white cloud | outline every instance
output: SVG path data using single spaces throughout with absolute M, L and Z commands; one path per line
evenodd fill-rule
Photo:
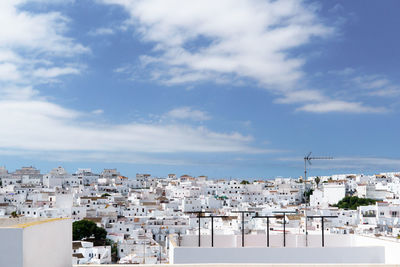
M 388 109 L 381 107 L 374 107 L 366 106 L 359 102 L 351 102 L 335 100 L 329 100 L 331 101 L 307 104 L 301 107 L 297 108 L 297 111 L 304 111 L 314 113 L 326 113 L 333 112 L 354 113 L 383 113 L 388 112 Z
M 340 70 L 336 70 L 328 71 L 328 74 L 341 75 L 345 76 L 348 75 L 353 74 L 355 71 L 355 69 L 350 67 L 346 67 L 346 68 Z
M 106 35 L 111 35 L 115 33 L 115 32 L 112 28 L 102 27 L 100 28 L 98 28 L 94 30 L 90 31 L 89 32 L 88 34 L 93 36 Z
M 254 138 L 236 132 L 226 133 L 215 132 L 204 127 L 198 127 L 175 123 L 142 123 L 132 122 L 123 124 L 101 123 L 89 120 L 91 114 L 101 115 L 104 111 L 99 109 L 87 114 L 77 110 L 69 109 L 51 102 L 34 88 L 38 84 L 65 75 L 75 75 L 80 73 L 83 67 L 74 62 L 74 56 L 80 53 L 87 53 L 89 49 L 66 36 L 68 19 L 58 13 L 33 13 L 19 8 L 27 1 L 0 1 L 0 25 L 14 25 L 10 27 L 0 27 L 0 124 L 4 130 L 0 132 L 0 154 L 17 155 L 24 156 L 28 155 L 43 158 L 67 160 L 89 159 L 94 160 L 99 159 L 117 162 L 147 162 L 151 161 L 165 164 L 180 163 L 179 159 L 170 161 L 165 159 L 164 154 L 189 153 L 259 153 L 267 151 L 250 146 Z M 199 120 L 208 119 L 208 114 L 188 108 L 172 111 L 169 115 L 176 118 Z M 60 57 L 65 64 L 60 66 L 56 64 Z
M 61 67 L 63 68 L 57 67 L 53 67 L 51 68 L 41 68 L 37 69 L 33 72 L 33 76 L 41 78 L 53 78 L 64 75 L 77 74 L 81 73 L 81 69 L 72 67 Z
M 100 109 L 95 109 L 97 110 L 93 110 L 92 113 L 92 114 L 99 115 L 104 113 L 104 110 Z
M 74 40 L 63 35 L 66 32 L 68 19 L 57 12 L 43 13 L 32 13 L 18 8 L 29 1 L 15 0 L 4 0 L 0 2 L 0 25 L 12 25 L 12 27 L 0 27 L 0 47 L 8 47 L 28 49 L 36 53 L 51 53 L 67 55 L 73 56 L 77 53 L 88 52 L 88 49 L 82 45 L 74 42 Z
M 339 169 L 348 169 L 354 171 L 372 170 L 391 169 L 399 170 L 400 159 L 396 158 L 372 157 L 348 156 L 344 157 L 335 157 L 331 160 L 319 161 L 315 161 L 313 165 L 309 168 L 316 169 L 322 169 L 326 170 Z M 302 156 L 296 157 L 279 158 L 278 161 L 291 162 L 301 162 Z
M 141 59 L 146 63 L 161 66 L 157 71 L 163 75 L 157 77 L 168 83 L 183 83 L 210 79 L 216 74 L 252 78 L 267 87 L 290 87 L 303 75 L 301 68 L 304 63 L 304 59 L 291 56 L 287 51 L 310 42 L 312 37 L 325 36 L 333 31 L 319 22 L 313 6 L 307 6 L 303 2 L 290 0 L 280 1 L 240 0 L 236 1 L 224 0 L 217 1 L 173 0 L 168 1 L 160 0 L 133 1 L 115 0 L 103 0 L 109 4 L 118 4 L 125 8 L 131 16 L 131 23 L 141 35 L 144 41 L 155 42 L 155 55 L 147 55 Z M 171 68 L 175 68 L 176 72 L 169 72 Z
M 0 131 L 0 148 L 7 149 L 15 149 L 35 151 L 93 151 L 131 153 L 160 153 L 207 152 L 258 153 L 264 151 L 249 146 L 253 139 L 238 133 L 220 133 L 212 131 L 204 127 L 195 127 L 179 124 L 154 124 L 132 123 L 116 125 L 110 124 L 95 124 L 81 121 L 83 114 L 74 110 L 64 108 L 58 105 L 42 100 L 14 100 L 0 101 L 0 114 L 7 114 L 7 116 L 0 116 L 0 123 L 6 131 Z
M 21 77 L 16 65 L 11 63 L 0 63 L 0 81 L 15 81 L 21 78 Z
M 276 99 L 275 101 L 276 103 L 287 104 L 297 103 L 312 102 L 319 102 L 326 101 L 327 97 L 323 95 L 320 91 L 314 90 L 299 90 L 297 91 L 290 91 L 286 93 L 285 93 L 284 97 Z
M 114 0 L 103 0 L 104 3 L 118 5 L 124 8 L 130 16 L 128 23 L 137 30 L 143 41 L 154 44 L 153 53 L 140 56 L 142 65 L 147 68 L 152 79 L 171 85 L 209 80 L 220 83 L 230 82 L 249 78 L 279 97 L 274 102 L 284 104 L 302 104 L 297 110 L 322 113 L 331 112 L 349 112 L 358 113 L 381 112 L 384 108 L 371 108 L 360 102 L 348 101 L 331 97 L 321 90 L 307 89 L 305 82 L 306 78 L 302 68 L 307 59 L 292 55 L 291 50 L 310 43 L 312 38 L 330 36 L 335 30 L 323 24 L 318 17 L 316 7 L 303 1 L 291 0 L 272 1 L 266 0 L 240 0 L 236 1 L 226 0 L 215 1 L 209 0 L 198 1 L 194 0 L 140 0 L 136 1 Z M 347 68 L 335 74 L 348 75 L 355 71 L 351 68 Z
M 57 12 L 37 13 L 28 11 L 22 8 L 27 3 L 35 3 L 35 1 L 17 0 L 5 0 L 0 2 L 0 24 L 4 26 L 0 28 L 0 82 L 2 86 L 12 87 L 15 84 L 30 86 L 37 83 L 46 82 L 46 79 L 53 79 L 59 75 L 76 74 L 80 72 L 81 66 L 75 67 L 71 67 L 68 62 L 72 62 L 77 54 L 87 53 L 91 50 L 66 35 L 69 19 Z M 63 58 L 64 66 L 55 66 L 53 58 Z
M 172 119 L 179 119 L 183 120 L 187 119 L 195 121 L 203 121 L 211 119 L 211 118 L 206 112 L 198 110 L 196 110 L 190 107 L 179 107 L 181 108 L 176 108 L 166 113 L 164 117 Z
M 400 94 L 400 87 L 394 83 L 386 77 L 382 75 L 378 75 L 361 75 L 357 76 L 352 79 L 353 84 L 359 88 L 364 89 L 367 95 L 373 96 L 388 97 L 395 96 Z

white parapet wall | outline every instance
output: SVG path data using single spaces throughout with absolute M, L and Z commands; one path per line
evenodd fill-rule
M 209 245 L 209 236 L 202 236 L 202 247 L 197 247 L 196 236 L 182 236 L 179 247 L 175 241 L 171 241 L 169 251 L 170 263 L 177 264 L 218 264 L 241 263 L 245 264 L 254 263 L 258 264 L 262 263 L 279 264 L 286 263 L 309 264 L 373 264 L 396 263 L 394 250 L 397 248 L 400 252 L 400 244 L 380 242 L 368 241 L 359 239 L 354 235 L 329 235 L 325 237 L 327 247 L 321 247 L 321 236 L 309 236 L 309 246 L 305 247 L 302 235 L 287 235 L 287 247 L 283 247 L 281 235 L 273 235 L 270 239 L 272 247 L 266 247 L 265 238 L 261 235 L 247 235 L 245 239 L 246 247 L 242 248 L 239 241 L 239 236 L 215 236 L 214 243 L 215 247 L 211 248 Z M 386 252 L 393 254 L 391 257 Z M 392 246 L 389 250 L 388 245 Z
M 70 267 L 72 264 L 72 250 L 71 246 L 72 242 L 72 221 L 69 219 L 50 219 L 44 220 L 14 219 L 2 219 L 0 222 L 0 266 L 9 267 Z
M 349 248 L 341 247 L 335 248 L 200 248 L 175 248 L 173 255 L 169 263 L 177 264 L 220 263 L 251 263 L 255 264 L 270 263 L 323 264 L 328 264 L 351 263 L 358 264 L 385 263 L 385 251 L 384 247 L 353 247 Z

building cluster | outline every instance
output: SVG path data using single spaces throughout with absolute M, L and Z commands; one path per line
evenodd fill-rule
M 179 237 L 187 235 L 210 235 L 211 231 L 216 235 L 256 235 L 267 230 L 272 235 L 280 235 L 284 230 L 290 233 L 316 235 L 321 233 L 323 223 L 317 216 L 333 216 L 326 220 L 323 231 L 327 235 L 348 235 L 352 234 L 369 235 L 379 238 L 396 240 L 400 233 L 400 173 L 383 173 L 375 175 L 348 174 L 317 177 L 309 177 L 306 182 L 301 178 L 281 178 L 247 181 L 240 179 L 209 179 L 205 176 L 176 175 L 171 173 L 165 177 L 154 177 L 149 174 L 138 174 L 132 178 L 125 177 L 115 169 L 106 169 L 98 175 L 89 169 L 79 169 L 71 175 L 62 167 L 55 168 L 45 175 L 33 167 L 25 167 L 10 173 L 3 166 L 0 170 L 0 217 L 70 218 L 74 221 L 85 220 L 92 221 L 107 231 L 107 238 L 111 240 L 111 245 L 97 246 L 87 240 L 73 241 L 72 248 L 73 262 L 79 264 L 94 263 L 98 264 L 109 263 L 113 260 L 123 263 L 144 263 L 153 264 L 169 262 L 169 240 L 172 236 Z M 360 206 L 355 209 L 341 209 L 335 205 L 346 196 L 375 199 L 377 203 L 366 206 Z M 215 216 L 211 224 L 210 216 Z M 115 252 L 115 259 L 111 256 Z

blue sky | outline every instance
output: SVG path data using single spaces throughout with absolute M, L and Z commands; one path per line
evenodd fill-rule
M 11 171 L 23 165 L 33 165 L 45 171 L 60 165 L 71 171 L 77 168 L 90 167 L 97 171 L 115 166 L 125 175 L 146 172 L 161 176 L 173 172 L 178 174 L 207 175 L 211 177 L 248 177 L 301 176 L 303 171 L 302 157 L 311 150 L 314 155 L 333 156 L 335 160 L 314 162 L 310 170 L 310 175 L 328 175 L 334 173 L 369 173 L 400 170 L 399 139 L 400 80 L 398 76 L 400 53 L 398 1 L 335 1 L 201 0 L 147 0 L 143 1 L 105 0 L 81 1 L 7 0 L 0 3 L 0 124 L 0 162 Z

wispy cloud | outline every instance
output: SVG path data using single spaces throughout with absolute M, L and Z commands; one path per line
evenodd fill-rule
M 191 84 L 209 80 L 220 83 L 233 82 L 243 79 L 251 79 L 278 97 L 274 103 L 299 105 L 296 111 L 325 113 L 332 112 L 361 113 L 383 113 L 385 108 L 369 106 L 361 101 L 350 100 L 343 98 L 339 99 L 318 88 L 314 89 L 307 88 L 306 81 L 308 75 L 302 70 L 307 58 L 294 55 L 291 50 L 309 44 L 313 38 L 323 38 L 334 35 L 335 29 L 321 22 L 316 7 L 303 1 L 263 1 L 259 0 L 243 1 L 232 1 L 226 0 L 216 1 L 149 0 L 143 1 L 103 0 L 104 3 L 118 5 L 124 8 L 131 16 L 127 24 L 134 28 L 144 41 L 154 44 L 153 53 L 142 55 L 141 62 L 152 79 L 168 85 L 187 83 Z M 345 75 L 352 73 L 354 69 L 348 68 L 337 74 Z M 337 11 L 342 7 L 338 5 L 333 8 Z M 127 72 L 126 67 L 117 70 Z
M 163 67 L 156 70 L 162 75 L 158 78 L 168 83 L 178 83 L 198 81 L 210 79 L 216 74 L 253 78 L 266 87 L 291 87 L 303 74 L 300 67 L 304 64 L 304 59 L 291 56 L 287 51 L 310 42 L 311 38 L 325 36 L 331 33 L 332 29 L 323 25 L 314 14 L 313 6 L 308 6 L 299 1 L 229 1 L 225 0 L 217 1 L 163 1 L 155 0 L 134 2 L 115 0 L 104 0 L 105 3 L 121 5 L 130 13 L 132 24 L 141 35 L 144 41 L 155 42 L 154 50 L 156 55 L 146 55 L 141 59 L 147 64 L 153 64 Z M 170 73 L 171 68 L 176 70 Z
M 373 74 L 375 75 L 360 75 L 353 78 L 352 80 L 354 84 L 362 89 L 364 89 L 365 93 L 371 96 L 387 97 L 391 97 L 400 95 L 400 86 L 394 83 L 383 75 L 379 75 Z
M 35 77 L 42 78 L 54 78 L 59 76 L 75 74 L 79 74 L 81 71 L 81 69 L 80 68 L 72 67 L 53 67 L 51 68 L 41 68 L 37 69 L 33 72 L 33 76 Z
M 383 169 L 388 170 L 388 169 L 400 171 L 400 158 L 371 157 L 349 156 L 344 157 L 335 157 L 331 160 L 327 160 L 315 161 L 313 165 L 309 167 L 313 169 L 330 170 L 342 170 L 358 172 L 363 171 L 379 171 Z M 302 162 L 302 157 L 300 156 L 298 157 L 290 157 L 278 158 L 279 161 L 288 162 L 299 162 L 299 167 Z
M 95 125 L 87 124 L 82 119 L 82 113 L 78 111 L 67 109 L 55 104 L 42 100 L 14 100 L 0 101 L 0 114 L 8 114 L 8 116 L 1 116 L 0 123 L 8 130 L 0 132 L 0 148 L 11 148 L 46 151 L 113 151 L 145 153 L 169 153 L 192 152 L 236 152 L 253 153 L 262 152 L 262 150 L 253 148 L 247 145 L 253 141 L 253 137 L 235 133 L 220 133 L 212 131 L 204 127 L 195 127 L 179 124 L 161 124 L 157 123 L 151 124 L 132 123 L 116 125 L 109 124 Z
M 75 61 L 76 55 L 90 52 L 90 49 L 67 37 L 69 19 L 57 12 L 40 13 L 30 12 L 21 8 L 27 1 L 0 1 L 0 24 L 14 27 L 0 27 L 0 123 L 6 131 L 0 131 L 0 152 L 21 156 L 30 155 L 41 158 L 49 157 L 60 160 L 99 159 L 117 162 L 147 162 L 151 161 L 168 164 L 179 164 L 179 159 L 168 161 L 164 155 L 184 153 L 264 153 L 268 150 L 252 147 L 253 137 L 236 132 L 217 132 L 202 126 L 187 125 L 178 121 L 185 119 L 200 121 L 210 118 L 205 112 L 187 107 L 171 110 L 167 115 L 177 121 L 142 123 L 133 121 L 119 124 L 98 122 L 103 110 L 99 109 L 86 113 L 79 110 L 67 108 L 49 100 L 38 91 L 38 84 L 68 75 L 78 75 L 85 68 Z M 105 34 L 105 29 L 98 32 Z
M 80 66 L 71 67 L 69 63 L 74 61 L 73 56 L 84 53 L 90 52 L 89 48 L 77 42 L 73 39 L 65 35 L 69 19 L 57 12 L 38 13 L 34 13 L 21 8 L 29 1 L 19 0 L 15 1 L 5 0 L 0 2 L 0 25 L 12 25 L 12 27 L 0 27 L 0 82 L 3 86 L 7 86 L 7 83 L 31 86 L 32 84 L 45 82 L 48 79 L 53 79 L 60 75 L 73 74 L 80 72 Z M 63 58 L 64 65 L 61 64 L 56 66 L 54 62 L 54 58 Z
M 390 111 L 384 107 L 376 107 L 366 106 L 359 102 L 350 102 L 346 101 L 330 100 L 331 101 L 322 102 L 307 104 L 297 109 L 299 111 L 305 111 L 315 113 L 343 112 L 344 113 L 384 113 Z
M 181 107 L 173 109 L 168 112 L 164 115 L 165 118 L 183 120 L 189 119 L 190 120 L 197 121 L 201 121 L 210 120 L 211 118 L 212 117 L 205 112 L 200 110 L 193 109 L 192 107 L 186 107 L 188 106 L 184 107 Z
M 100 27 L 102 28 L 98 28 L 94 30 L 89 31 L 88 34 L 92 36 L 107 35 L 111 35 L 115 33 L 115 30 L 111 28 L 105 27 Z

